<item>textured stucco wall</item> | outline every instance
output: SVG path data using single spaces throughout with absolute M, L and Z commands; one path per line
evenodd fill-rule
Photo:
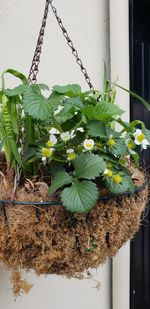
M 10 287 L 9 279 L 10 273 L 0 270 L 0 309 L 28 309 L 39 309 L 43 308 L 60 309 L 92 309 L 110 309 L 110 267 L 108 262 L 104 267 L 95 272 L 95 282 L 90 280 L 79 281 L 77 280 L 69 280 L 53 276 L 38 278 L 33 274 L 26 274 L 28 280 L 34 283 L 34 287 L 29 295 L 18 299 L 14 302 Z M 102 87 L 103 69 L 103 59 L 108 63 L 109 57 L 109 45 L 108 41 L 109 37 L 108 24 L 108 0 L 55 0 L 55 2 L 68 30 L 91 77 L 92 82 L 96 88 Z M 28 74 L 42 16 L 44 0 L 0 0 L 0 31 L 1 35 L 0 52 L 0 72 L 9 67 L 18 69 L 26 74 Z M 51 12 L 50 11 L 47 27 L 39 76 L 39 81 L 47 83 L 51 86 L 55 84 L 76 83 L 80 83 L 85 90 L 87 88 L 86 84 L 77 65 L 71 54 Z M 16 84 L 16 80 L 10 78 L 7 86 Z M 97 280 L 101 285 L 99 290 L 95 288 Z

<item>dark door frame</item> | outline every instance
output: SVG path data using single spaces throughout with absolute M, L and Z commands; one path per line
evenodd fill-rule
M 129 30 L 130 28 L 130 88 L 139 94 L 147 100 L 150 101 L 150 0 L 129 0 L 130 20 Z M 140 230 L 131 242 L 130 274 L 130 309 L 150 309 L 150 216 L 148 212 L 142 223 Z M 130 110 L 131 120 L 139 119 L 145 122 L 147 127 L 150 128 L 150 115 L 143 105 L 138 102 L 133 98 L 131 98 Z M 150 166 L 150 151 L 148 150 L 142 157 L 144 166 Z

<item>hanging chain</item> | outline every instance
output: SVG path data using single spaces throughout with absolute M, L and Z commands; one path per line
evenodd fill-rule
M 94 88 L 91 82 L 90 78 L 76 49 L 75 48 L 73 43 L 69 36 L 67 31 L 63 24 L 62 20 L 61 19 L 58 15 L 57 10 L 53 4 L 52 5 L 53 0 L 46 0 L 45 8 L 43 17 L 42 24 L 39 34 L 37 43 L 32 63 L 30 70 L 29 77 L 29 82 L 33 84 L 36 83 L 37 79 L 37 76 L 39 69 L 40 58 L 42 50 L 43 40 L 45 32 L 46 23 L 48 15 L 49 8 L 49 4 L 50 5 L 53 12 L 58 23 L 59 27 L 60 27 L 67 42 L 72 52 L 72 53 L 76 59 L 77 64 L 79 65 L 81 70 L 90 89 L 90 90 L 94 91 Z
M 33 58 L 31 66 L 29 73 L 29 75 L 28 79 L 31 84 L 33 84 L 37 82 L 37 75 L 39 71 L 40 57 L 41 57 L 43 41 L 45 32 L 46 24 L 49 10 L 49 6 L 51 1 L 50 0 L 46 0 L 45 6 L 43 20 L 42 18 L 42 23 L 39 34 L 36 47 Z
M 61 19 L 58 15 L 57 10 L 52 3 L 54 1 L 52 0 L 50 3 L 50 5 L 55 16 L 59 26 L 60 27 L 67 42 L 67 43 L 71 49 L 72 51 L 72 53 L 76 59 L 77 64 L 80 66 L 81 70 L 81 71 L 83 74 L 88 85 L 91 90 L 94 90 L 94 88 L 92 84 L 89 76 L 86 69 L 85 68 L 80 57 L 79 56 L 79 55 L 76 49 L 75 48 L 73 43 L 69 36 L 67 31 L 63 24 L 62 20 Z

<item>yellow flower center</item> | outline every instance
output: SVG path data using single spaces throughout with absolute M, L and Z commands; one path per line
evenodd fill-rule
M 109 139 L 108 142 L 109 147 L 110 146 L 114 146 L 116 143 L 114 139 Z
M 118 174 L 117 174 L 113 176 L 113 180 L 116 184 L 120 184 L 122 181 L 122 177 Z
M 71 153 L 69 154 L 68 155 L 68 160 L 74 160 L 76 158 L 76 154 L 75 153 Z
M 136 140 L 137 138 L 138 142 L 142 142 L 145 138 L 145 136 L 142 132 L 141 134 L 137 135 Z
M 86 143 L 85 145 L 87 148 L 91 148 L 93 145 L 90 143 Z
M 52 147 L 54 144 L 54 142 L 49 140 L 46 145 L 48 146 L 46 147 Z
M 52 154 L 52 150 L 47 148 L 42 148 L 42 153 L 43 157 L 49 158 L 47 157 L 50 157 Z
M 129 143 L 128 141 L 128 145 L 127 145 L 129 149 L 134 149 L 135 148 L 134 143 L 133 144 L 131 140 Z
M 106 176 L 111 177 L 112 177 L 112 172 L 109 168 L 106 175 Z

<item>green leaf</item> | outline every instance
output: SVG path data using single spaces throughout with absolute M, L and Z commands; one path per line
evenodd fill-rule
M 89 135 L 93 137 L 97 137 L 106 138 L 107 136 L 106 132 L 106 128 L 103 122 L 102 122 L 98 120 L 91 120 L 93 121 L 89 121 L 87 125 L 88 133 Z
M 2 147 L 3 148 L 5 143 L 7 140 L 7 136 L 4 136 L 0 141 L 0 151 L 2 151 Z
M 52 113 L 52 107 L 50 103 L 50 100 L 46 98 L 40 93 L 39 94 L 37 90 L 35 87 L 31 87 L 31 88 L 25 91 L 23 98 L 23 104 L 25 112 L 31 116 L 32 118 L 43 121 L 48 119 L 49 115 L 50 117 Z
M 10 145 L 10 147 L 14 156 L 15 159 L 21 166 L 22 164 L 20 155 L 18 151 L 18 148 L 15 141 L 13 139 L 9 139 L 8 141 Z
M 104 71 L 103 84 L 103 89 L 104 93 L 106 93 L 108 88 L 108 83 L 107 79 L 108 75 L 106 64 L 104 61 Z
M 27 85 L 22 84 L 18 86 L 13 89 L 6 89 L 5 93 L 7 94 L 5 95 L 12 97 L 10 96 L 15 96 L 23 94 L 24 91 L 30 87 L 31 86 Z
M 148 141 L 150 145 L 150 130 L 149 130 L 144 127 L 142 130 L 144 135 L 145 135 L 145 137 Z
M 87 180 L 84 180 L 80 182 L 79 181 L 75 182 L 71 187 L 67 188 L 64 189 L 61 195 L 61 197 L 63 204 L 67 209 L 68 210 L 72 212 L 83 213 L 88 211 L 92 209 L 95 205 L 98 198 L 98 190 L 96 186 L 97 185 L 92 182 Z
M 100 173 L 103 173 L 106 168 L 106 164 L 103 159 L 97 155 L 91 154 L 84 154 L 86 155 L 82 155 L 78 156 L 74 161 L 73 159 L 73 163 L 75 170 L 75 175 L 77 178 L 94 179 L 94 178 L 99 176 Z
M 28 147 L 24 154 L 22 159 L 24 163 L 26 160 L 27 162 L 27 160 L 35 155 L 36 149 L 37 148 L 32 147 Z
M 80 125 L 77 124 L 80 124 L 82 117 L 83 116 L 79 113 L 76 115 L 75 115 L 69 119 L 65 122 L 61 124 L 61 126 L 64 132 L 67 131 L 68 131 L 78 128 L 76 127 Z
M 81 87 L 77 84 L 71 84 L 73 85 L 69 85 L 63 86 L 55 85 L 52 90 L 55 92 L 62 94 L 64 94 L 70 96 L 77 94 L 80 94 L 81 92 Z
M 67 106 L 73 107 L 72 106 L 77 108 L 78 109 L 82 108 L 83 104 L 81 98 L 77 96 L 78 97 L 67 98 L 64 102 L 64 108 L 67 103 Z
M 65 172 L 64 168 L 62 163 L 58 162 L 52 162 L 54 163 L 50 165 L 50 174 L 54 177 L 56 174 L 57 173 L 61 171 L 62 173 L 62 171 Z
M 11 119 L 13 132 L 16 134 L 19 134 L 19 129 L 18 120 L 17 109 L 16 105 L 15 98 L 12 98 L 10 104 L 10 109 Z
M 60 188 L 63 187 L 63 186 L 71 183 L 73 179 L 73 177 L 71 176 L 63 170 L 64 171 L 61 171 L 57 173 L 56 174 L 54 180 L 53 180 L 51 185 L 49 189 L 49 195 L 51 195 L 55 192 Z
M 150 112 L 150 104 L 140 96 L 132 91 L 125 88 L 113 82 L 109 81 L 107 81 L 114 85 L 123 90 L 127 92 L 132 96 L 142 103 L 143 103 L 143 104 Z
M 58 104 L 59 106 L 60 104 L 63 100 L 65 96 L 61 94 L 57 93 L 52 93 L 49 98 L 48 98 L 50 103 L 53 108 L 57 108 Z
M 31 88 L 31 86 L 32 85 L 28 85 L 22 84 L 18 86 L 13 89 L 6 89 L 5 93 L 6 93 L 7 96 L 14 96 L 21 95 L 27 90 Z M 49 87 L 47 85 L 43 84 L 37 84 L 32 86 L 33 87 L 39 87 L 39 89 L 45 90 L 49 90 Z
M 8 73 L 16 77 L 17 78 L 19 78 L 23 83 L 24 84 L 28 84 L 28 80 L 25 75 L 24 75 L 18 71 L 17 71 L 13 69 L 8 69 L 2 73 L 2 79 L 6 73 Z
M 122 177 L 122 182 L 120 184 L 116 184 L 113 180 L 113 176 L 112 178 L 108 178 L 108 176 L 105 181 L 106 185 L 106 186 L 110 191 L 111 192 L 115 195 L 119 195 L 125 193 L 125 192 L 129 192 L 133 193 L 135 188 L 134 184 L 130 176 L 129 176 L 122 172 L 122 173 L 118 174 Z
M 117 105 L 111 103 L 105 102 L 101 102 L 103 103 L 99 103 L 95 106 L 92 106 L 90 105 L 86 107 L 83 108 L 83 111 L 90 121 L 91 120 L 98 120 L 105 121 L 113 116 L 120 115 L 124 112 L 124 111 L 120 109 Z
M 128 148 L 126 144 L 124 139 L 119 139 L 114 141 L 117 143 L 114 145 L 115 146 L 109 147 L 109 151 L 113 154 L 119 156 L 127 154 L 128 150 Z

